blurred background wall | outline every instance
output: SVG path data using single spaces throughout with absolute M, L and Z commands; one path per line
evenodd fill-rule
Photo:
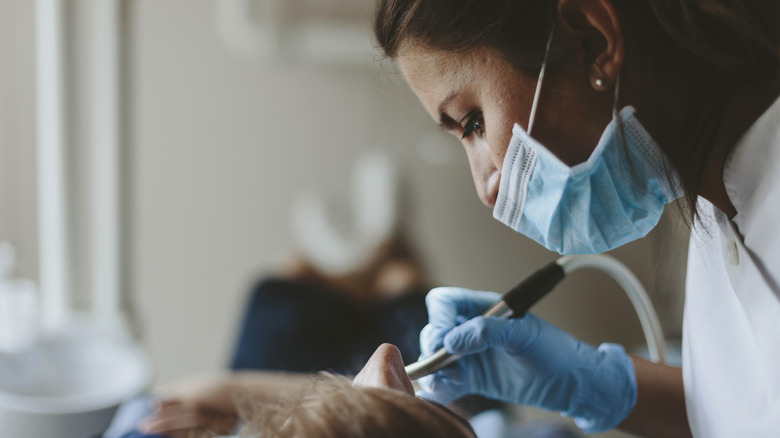
M 35 153 L 35 102 L 33 4 L 25 1 L 1 0 L 0 7 L 0 239 L 10 240 L 17 245 L 18 265 L 17 272 L 22 276 L 35 278 L 37 274 L 37 224 Z
M 144 344 L 151 352 L 159 384 L 191 372 L 220 368 L 227 362 L 248 288 L 261 276 L 275 271 L 284 257 L 294 252 L 289 225 L 291 201 L 300 190 L 311 187 L 346 204 L 352 166 L 363 151 L 379 149 L 390 153 L 400 161 L 410 206 L 403 222 L 431 270 L 436 284 L 503 291 L 556 256 L 497 222 L 477 198 L 460 144 L 439 130 L 391 66 L 378 62 L 370 47 L 371 2 L 363 0 L 290 0 L 294 15 L 364 28 L 364 39 L 355 44 L 366 49 L 340 60 L 253 56 L 232 51 L 217 29 L 217 0 L 126 0 L 123 7 L 125 26 L 126 143 L 125 164 L 129 178 L 127 221 L 130 236 L 129 285 Z M 37 277 L 37 250 L 35 188 L 35 115 L 33 1 L 0 0 L 0 238 L 14 241 L 20 254 L 19 276 Z M 590 342 L 616 341 L 631 348 L 643 343 L 641 330 L 626 296 L 604 274 L 579 272 L 539 304 L 535 312 Z M 652 294 L 669 336 L 680 336 L 686 237 L 669 214 L 649 237 L 613 252 L 632 268 Z M 89 29 L 83 16 L 91 5 L 89 0 L 71 0 L 77 42 Z M 74 159 L 79 160 L 79 137 L 89 126 L 74 127 Z M 72 88 L 84 87 L 91 78 L 77 73 Z M 78 174 L 76 190 L 88 190 Z M 89 242 L 76 238 L 86 254 Z

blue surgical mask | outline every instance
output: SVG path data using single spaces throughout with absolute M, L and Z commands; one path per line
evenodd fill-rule
M 643 237 L 657 225 L 665 205 L 681 196 L 682 192 L 675 177 L 669 178 L 668 173 L 671 167 L 662 151 L 634 115 L 633 107 L 624 107 L 605 129 L 598 144 L 586 162 L 570 167 L 529 135 L 532 128 L 544 73 L 544 66 L 539 78 L 530 118 L 528 132 L 516 124 L 503 164 L 498 196 L 493 214 L 495 218 L 550 250 L 563 254 L 580 254 L 605 252 Z

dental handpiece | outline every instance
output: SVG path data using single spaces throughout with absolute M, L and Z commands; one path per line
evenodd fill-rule
M 556 284 L 564 278 L 565 274 L 563 267 L 556 261 L 535 272 L 509 291 L 504 294 L 500 300 L 486 311 L 482 316 L 488 317 L 511 318 L 521 317 L 537 302 L 554 288 Z M 438 371 L 458 360 L 462 356 L 450 354 L 442 347 L 429 357 L 408 365 L 405 369 L 410 379 L 415 380 Z

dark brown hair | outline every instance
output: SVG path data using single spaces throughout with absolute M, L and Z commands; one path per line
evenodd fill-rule
M 695 215 L 695 205 L 716 133 L 731 97 L 739 87 L 761 80 L 777 78 L 780 55 L 780 0 L 614 0 L 613 4 L 619 15 L 622 29 L 629 29 L 644 53 L 661 69 L 679 72 L 685 83 L 685 132 L 679 133 L 680 144 L 662 146 L 676 167 L 691 211 Z M 543 58 L 545 43 L 556 14 L 557 0 L 378 0 L 374 29 L 379 46 L 387 57 L 396 58 L 405 43 L 411 42 L 442 51 L 464 52 L 481 47 L 493 48 L 519 71 L 534 74 L 538 72 Z M 550 59 L 551 66 L 565 55 L 556 56 L 553 52 Z
M 464 52 L 480 47 L 493 47 L 518 69 L 525 72 L 535 71 L 541 65 L 545 43 L 555 14 L 555 0 L 528 1 L 506 0 L 495 1 L 473 0 L 379 0 L 374 25 L 377 40 L 386 57 L 396 58 L 404 43 L 412 41 L 448 52 Z

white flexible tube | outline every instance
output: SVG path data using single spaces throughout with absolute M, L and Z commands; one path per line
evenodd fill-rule
M 592 268 L 600 270 L 610 275 L 625 291 L 634 307 L 640 321 L 648 347 L 650 359 L 657 363 L 665 363 L 665 341 L 661 325 L 648 294 L 636 276 L 623 264 L 614 258 L 606 255 L 578 255 L 574 256 L 563 256 L 555 262 L 562 267 L 566 275 L 574 271 L 585 268 Z

